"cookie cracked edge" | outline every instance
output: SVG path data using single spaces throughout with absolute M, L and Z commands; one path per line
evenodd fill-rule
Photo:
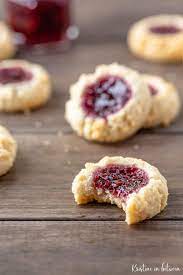
M 120 156 L 112 157 L 107 157 L 107 156 L 96 163 L 86 163 L 85 166 L 74 179 L 72 186 L 72 192 L 74 195 L 75 200 L 77 204 L 85 204 L 89 202 L 96 201 L 100 203 L 109 203 L 114 204 L 121 208 L 125 211 L 126 215 L 126 220 L 127 224 L 134 224 L 144 220 L 149 219 L 161 212 L 167 205 L 168 193 L 167 181 L 161 174 L 157 168 L 144 161 L 140 159 L 130 158 L 125 158 Z M 109 192 L 107 193 L 102 192 L 98 189 L 97 193 L 92 184 L 92 177 L 95 170 L 100 167 L 104 167 L 109 164 L 135 165 L 139 168 L 143 169 L 147 173 L 149 177 L 149 181 L 147 185 L 143 187 L 137 192 L 130 194 L 125 202 L 119 198 L 112 196 Z
M 109 65 L 102 65 L 98 66 L 93 74 L 83 74 L 75 84 L 70 87 L 70 99 L 67 101 L 65 111 L 65 117 L 67 121 L 78 135 L 90 140 L 100 142 L 114 142 L 121 141 L 133 135 L 142 127 L 149 112 L 152 104 L 150 95 L 147 86 L 141 78 L 140 74 L 136 71 L 124 66 L 122 66 L 116 63 Z M 132 97 L 121 110 L 107 117 L 107 121 L 102 118 L 86 116 L 81 106 L 81 97 L 86 87 L 96 82 L 101 77 L 106 75 L 116 75 L 123 78 L 130 86 L 132 91 Z

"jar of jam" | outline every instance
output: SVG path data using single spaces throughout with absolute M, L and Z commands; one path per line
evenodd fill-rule
M 71 10 L 71 0 L 5 0 L 6 10 L 6 15 L 7 21 L 9 25 L 15 33 L 16 40 L 18 44 L 34 45 L 68 41 L 76 38 L 78 34 L 77 28 L 72 25 Z

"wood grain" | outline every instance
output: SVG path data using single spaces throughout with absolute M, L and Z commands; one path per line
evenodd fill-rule
M 126 33 L 130 26 L 132 24 L 143 17 L 149 16 L 155 14 L 164 14 L 168 13 L 173 14 L 182 13 L 183 7 L 183 2 L 179 0 L 173 0 L 175 1 L 168 0 L 164 1 L 154 0 L 152 1 L 138 0 L 134 2 L 134 0 L 115 0 L 111 1 L 101 0 L 100 1 L 96 0 L 91 1 L 89 0 L 81 1 L 83 0 L 74 0 L 75 14 L 75 19 L 81 30 L 80 39 L 81 43 L 91 43 L 96 41 L 104 44 L 104 43 L 112 40 L 119 41 L 122 39 L 124 40 L 126 36 Z
M 174 65 L 164 66 L 157 64 L 150 64 L 140 60 L 135 59 L 128 51 L 126 46 L 120 42 L 118 43 L 84 45 L 79 45 L 72 48 L 72 50 L 64 54 L 48 55 L 37 55 L 26 52 L 21 53 L 16 57 L 28 59 L 28 60 L 39 63 L 46 67 L 52 76 L 54 89 L 52 98 L 46 106 L 38 110 L 26 115 L 20 113 L 18 114 L 0 114 L 0 123 L 3 124 L 17 132 L 23 132 L 27 131 L 32 132 L 52 132 L 61 129 L 65 131 L 72 131 L 64 118 L 64 109 L 65 103 L 69 96 L 68 92 L 69 90 L 69 86 L 77 80 L 80 74 L 84 72 L 88 73 L 93 71 L 96 65 L 104 63 L 109 64 L 116 61 L 127 66 L 129 66 L 142 72 L 150 73 L 160 75 L 175 83 L 180 93 L 182 100 L 183 96 L 182 88 L 183 84 L 182 73 L 182 66 L 178 66 Z M 182 112 L 177 121 L 168 128 L 165 129 L 161 128 L 157 128 L 149 133 L 183 133 L 183 114 Z
M 0 219 L 45 219 L 78 220 L 124 220 L 124 216 L 123 212 L 114 206 L 93 204 L 78 207 L 74 202 L 73 196 L 71 192 L 71 184 L 74 177 L 77 174 L 87 161 L 97 161 L 106 155 L 116 155 L 131 156 L 144 159 L 158 167 L 168 180 L 170 193 L 168 208 L 154 219 L 183 219 L 183 206 L 182 195 L 183 197 L 182 182 L 183 175 L 182 166 L 183 158 L 181 149 L 183 145 L 183 141 L 182 136 L 176 135 L 171 135 L 167 136 L 161 135 L 148 135 L 140 134 L 123 143 L 108 146 L 90 143 L 72 134 L 24 134 L 16 134 L 20 149 L 15 166 L 7 175 L 1 178 L 0 193 Z
M 0 252 L 1 274 L 6 275 L 12 274 L 15 275 L 38 275 L 42 274 L 47 275 L 53 274 L 76 275 L 84 274 L 91 275 L 132 274 L 131 269 L 133 264 L 141 265 L 144 263 L 149 266 L 155 267 L 156 266 L 161 267 L 162 262 L 167 262 L 172 266 L 176 266 L 183 268 L 182 264 L 183 250 L 183 227 L 182 222 L 176 221 L 155 221 L 130 227 L 123 222 L 70 222 L 0 222 L 0 244 L 1 242 Z M 163 274 L 182 274 L 182 272 L 173 273 L 163 272 Z M 162 274 L 162 272 L 154 272 L 151 274 Z
M 183 9 L 183 2 L 179 0 L 153 1 L 137 0 L 115 0 L 111 1 L 101 0 L 73 0 L 76 22 L 80 29 L 80 37 L 69 51 L 62 53 L 58 50 L 46 52 L 24 51 L 19 51 L 15 57 L 42 64 L 47 68 L 53 78 L 53 97 L 46 106 L 29 114 L 0 114 L 0 123 L 11 129 L 19 144 L 19 151 L 15 165 L 11 171 L 0 179 L 0 274 L 7 275 L 94 275 L 124 275 L 132 274 L 131 269 L 132 264 L 143 264 L 161 267 L 162 262 L 167 262 L 171 265 L 181 266 L 183 254 L 183 191 L 182 184 L 183 172 L 182 168 L 183 158 L 182 150 L 183 146 L 183 112 L 175 123 L 166 129 L 159 128 L 147 131 L 141 131 L 134 137 L 122 143 L 111 145 L 101 145 L 88 142 L 76 136 L 64 119 L 64 106 L 68 96 L 69 86 L 76 81 L 81 73 L 88 73 L 93 71 L 97 64 L 119 62 L 142 72 L 160 75 L 175 83 L 183 100 L 183 91 L 182 64 L 165 65 L 149 63 L 134 57 L 128 50 L 126 43 L 126 36 L 130 25 L 140 18 L 153 14 L 168 13 L 180 13 Z M 76 206 L 71 191 L 71 185 L 73 178 L 88 161 L 97 161 L 105 155 L 120 155 L 141 158 L 157 166 L 168 181 L 170 195 L 167 208 L 152 220 L 146 221 L 135 226 L 128 227 L 124 221 L 125 214 L 114 206 L 95 203 L 83 206 Z M 2 7 L 4 1 L 0 1 L 0 17 L 6 17 Z M 183 270 L 177 274 L 182 274 Z

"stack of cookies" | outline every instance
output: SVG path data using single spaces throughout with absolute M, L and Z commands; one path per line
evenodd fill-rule
M 75 84 L 70 87 L 70 98 L 66 105 L 66 111 L 65 116 L 67 120 L 78 135 L 90 140 L 101 142 L 115 142 L 123 140 L 133 135 L 141 128 L 149 128 L 157 126 L 168 126 L 178 115 L 180 108 L 180 102 L 178 93 L 176 87 L 171 83 L 157 76 L 144 75 L 127 67 L 114 63 L 110 65 L 102 65 L 98 66 L 93 74 L 83 74 Z

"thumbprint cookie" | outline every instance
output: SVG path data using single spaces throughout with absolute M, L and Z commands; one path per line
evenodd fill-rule
M 178 92 L 175 86 L 171 83 L 157 76 L 146 75 L 142 75 L 143 80 L 144 80 L 148 87 L 151 95 L 152 97 L 152 105 L 151 110 L 148 115 L 144 126 L 145 128 L 149 128 L 161 125 L 162 126 L 167 126 L 172 122 L 173 122 L 178 115 L 179 114 L 181 103 L 180 105 L 180 100 Z
M 33 109 L 45 104 L 48 100 L 51 94 L 51 83 L 50 78 L 47 72 L 44 68 L 39 65 L 30 63 L 26 61 L 20 60 L 8 60 L 0 62 L 0 111 L 10 112 L 19 111 L 25 111 Z
M 137 56 L 153 61 L 164 62 L 183 62 L 183 16 L 179 15 L 157 15 L 149 17 L 143 19 L 134 24 L 129 31 L 128 36 L 128 43 L 129 47 L 133 53 Z
M 0 41 L 0 60 L 6 59 L 12 57 L 15 53 L 16 48 L 13 40 L 13 36 L 10 30 L 6 24 L 4 22 L 0 21 L 0 32 L 1 36 Z
M 8 172 L 13 165 L 14 162 L 16 157 L 17 148 L 17 144 L 15 140 L 6 128 L 0 126 L 0 176 L 1 176 Z
M 79 174 L 75 178 L 72 184 L 72 191 L 77 204 L 85 204 L 89 202 L 96 201 L 100 203 L 109 203 L 114 204 L 125 211 L 126 215 L 126 221 L 128 224 L 132 224 L 151 218 L 164 209 L 167 204 L 168 193 L 167 182 L 165 178 L 160 173 L 158 169 L 142 160 L 133 158 L 124 158 L 120 156 L 115 157 L 105 157 L 97 163 L 86 163 L 85 168 L 81 170 Z
M 151 107 L 151 97 L 149 92 L 147 86 L 142 79 L 139 73 L 129 68 L 128 68 L 115 63 L 110 65 L 102 65 L 98 66 L 93 74 L 83 74 L 75 84 L 70 87 L 70 98 L 66 105 L 66 110 L 65 115 L 66 119 L 70 124 L 72 128 L 76 131 L 78 135 L 90 140 L 101 142 L 114 142 L 124 140 L 138 131 L 144 123 Z

